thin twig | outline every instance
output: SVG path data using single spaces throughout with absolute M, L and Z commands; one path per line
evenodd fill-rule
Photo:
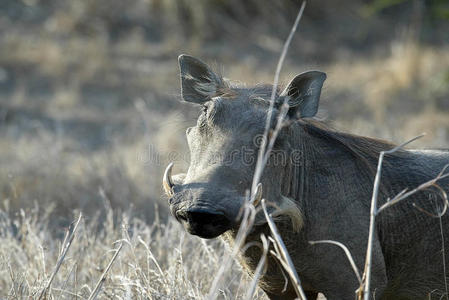
M 419 135 L 397 146 L 390 150 L 380 152 L 382 153 L 382 152 L 386 154 L 391 154 L 395 152 L 396 152 L 404 147 L 409 144 L 425 136 L 426 134 L 427 133 L 423 133 Z
M 281 265 L 282 267 L 280 268 L 281 274 L 283 277 L 284 281 L 284 285 L 282 291 L 283 294 L 287 289 L 289 280 L 284 270 L 287 269 L 283 267 L 282 263 L 282 259 L 276 251 L 270 250 L 270 254 L 276 258 Z M 269 239 L 275 246 L 276 249 L 276 243 L 270 236 Z
M 317 241 L 310 241 L 308 242 L 312 245 L 319 244 L 333 244 L 339 246 L 345 253 L 349 261 L 358 280 L 360 285 L 362 284 L 362 279 L 359 271 L 349 250 L 345 245 L 337 241 L 329 240 L 321 240 Z
M 253 178 L 252 186 L 248 198 L 251 202 L 251 195 L 256 196 L 256 191 L 264 168 L 266 164 L 265 156 L 271 152 L 272 145 L 274 144 L 275 137 L 272 136 L 267 149 L 268 134 L 270 130 L 271 119 L 273 114 L 275 99 L 280 73 L 290 44 L 294 34 L 295 33 L 304 10 L 306 2 L 304 1 L 301 7 L 294 24 L 284 45 L 276 69 L 271 96 L 269 109 L 267 115 L 264 133 L 257 159 L 255 172 Z M 214 279 L 206 299 L 215 299 L 218 291 L 219 282 L 226 269 L 231 265 L 232 258 L 236 256 L 242 247 L 242 246 L 254 223 L 256 213 L 255 208 L 251 203 L 246 203 L 243 207 L 243 216 L 240 227 L 235 238 L 235 244 L 231 255 L 226 257 Z M 282 124 L 284 116 L 277 121 Z
M 386 151 L 381 151 L 379 156 L 377 170 L 374 182 L 371 202 L 370 217 L 369 230 L 366 257 L 364 271 L 363 300 L 369 300 L 370 285 L 371 277 L 372 255 L 372 251 L 374 239 L 375 227 L 375 221 L 377 213 L 377 203 L 379 191 L 382 168 L 383 161 L 385 154 L 391 154 L 399 150 L 405 146 L 418 139 L 424 136 L 426 134 L 422 134 L 415 137 L 410 140 L 403 143 L 397 146 L 390 150 Z M 362 296 L 359 294 L 359 298 Z
M 284 262 L 287 264 L 286 270 L 290 276 L 291 281 L 292 279 L 293 286 L 297 294 L 301 299 L 305 300 L 307 299 L 301 285 L 301 282 L 297 273 L 294 265 L 292 261 L 284 243 L 270 214 L 268 213 L 265 201 L 263 198 L 261 202 L 262 207 L 273 237 L 276 242 L 277 246 L 279 247 L 280 253 L 279 253 L 282 258 L 281 263 Z
M 263 137 L 259 151 L 256 166 L 255 173 L 253 179 L 251 191 L 254 192 L 260 180 L 263 170 L 265 166 L 263 157 L 265 156 L 266 152 L 266 148 L 268 139 L 268 135 L 270 128 L 272 116 L 274 108 L 276 91 L 278 86 L 280 73 L 290 44 L 296 31 L 300 20 L 301 20 L 304 9 L 306 5 L 306 1 L 303 1 L 299 12 L 292 27 L 288 37 L 284 44 L 276 69 L 275 75 L 274 77 L 269 109 L 267 115 L 265 127 Z
M 449 173 L 443 175 L 444 171 L 449 167 L 448 163 L 443 169 L 436 177 L 420 185 L 416 188 L 408 192 L 404 192 L 407 190 L 404 190 L 392 199 L 388 201 L 379 208 L 376 213 L 377 214 L 386 208 L 387 208 L 405 199 L 418 192 L 431 186 L 435 186 L 436 182 L 447 177 L 449 177 Z M 444 214 L 446 210 L 445 208 L 442 212 L 442 214 Z M 444 190 L 441 191 L 444 192 Z M 447 208 L 447 206 L 444 207 Z
M 446 299 L 449 299 L 448 288 L 448 284 L 446 274 L 446 270 L 445 247 L 445 243 L 443 227 L 442 221 L 442 217 L 440 214 L 439 218 L 439 222 L 441 238 L 442 246 L 442 251 L 443 269 L 443 274 L 445 286 L 445 293 Z
M 439 189 L 442 196 L 444 205 L 442 211 L 435 214 L 428 211 L 419 206 L 415 203 L 412 204 L 415 208 L 431 217 L 435 218 L 439 218 L 443 216 L 446 212 L 448 208 L 449 204 L 447 195 L 446 193 L 439 185 L 435 184 L 432 186 L 438 189 Z
M 257 283 L 266 265 L 267 254 L 269 249 L 269 242 L 266 237 L 262 234 L 261 237 L 262 242 L 263 246 L 263 252 L 256 268 L 251 283 L 244 299 L 252 299 L 253 296 L 256 288 Z
M 58 259 L 53 272 L 47 284 L 40 294 L 38 298 L 39 300 L 42 299 L 47 292 L 50 288 L 53 281 L 60 268 L 69 249 L 74 239 L 77 229 L 82 217 L 82 213 L 80 213 L 79 217 L 74 226 L 73 227 L 72 231 L 68 230 L 69 233 L 66 234 L 61 252 Z
M 148 258 L 152 260 L 158 270 L 159 273 L 164 280 L 165 282 L 165 276 L 159 264 L 153 254 L 148 245 L 144 242 L 140 236 L 138 236 L 138 239 L 140 243 L 144 246 L 147 252 Z
M 277 261 L 281 264 L 281 268 L 280 269 L 284 279 L 284 284 L 282 292 L 283 293 L 286 291 L 288 286 L 289 280 L 287 276 L 284 271 L 285 269 L 288 273 L 289 268 L 290 268 L 289 266 L 280 255 L 278 252 L 271 250 L 270 249 L 270 254 L 277 259 Z
M 76 297 L 81 297 L 81 295 L 79 295 L 75 292 L 73 292 L 60 288 L 62 289 L 56 288 L 54 288 L 52 289 L 61 293 L 65 293 L 71 296 Z
M 106 278 L 106 275 L 112 266 L 117 257 L 121 250 L 123 246 L 123 242 L 121 242 L 119 247 L 115 251 L 115 253 L 105 270 L 101 276 L 94 289 L 88 298 L 88 300 L 93 300 L 97 297 Z

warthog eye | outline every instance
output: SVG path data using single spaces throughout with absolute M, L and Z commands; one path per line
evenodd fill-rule
M 208 106 L 206 105 L 202 105 L 202 113 L 205 113 L 206 114 L 208 110 Z

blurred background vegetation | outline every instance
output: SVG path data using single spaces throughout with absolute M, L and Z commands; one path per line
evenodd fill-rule
M 114 208 L 133 211 L 147 220 L 153 220 L 156 204 L 166 217 L 166 206 L 160 185 L 161 173 L 169 160 L 176 160 L 176 168 L 183 169 L 189 164 L 184 134 L 186 128 L 195 122 L 197 109 L 180 101 L 177 56 L 182 53 L 194 55 L 216 66 L 227 77 L 249 84 L 272 81 L 279 53 L 301 3 L 297 1 L 183 0 L 1 0 L 0 8 L 0 194 L 2 202 L 14 211 L 38 205 L 53 210 L 53 223 L 63 224 L 72 219 L 72 209 L 82 210 L 88 217 L 97 214 L 106 203 Z M 322 97 L 320 116 L 339 129 L 401 142 L 425 131 L 428 135 L 414 145 L 422 147 L 449 148 L 449 3 L 445 0 L 316 1 L 308 2 L 297 33 L 290 48 L 281 78 L 285 83 L 293 76 L 308 69 L 319 69 L 329 74 Z

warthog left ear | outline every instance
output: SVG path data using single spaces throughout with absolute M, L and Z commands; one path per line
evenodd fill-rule
M 181 88 L 182 98 L 186 101 L 201 104 L 208 101 L 217 94 L 218 89 L 223 86 L 223 82 L 220 76 L 219 76 L 212 71 L 209 66 L 200 60 L 188 55 L 182 54 L 178 58 L 181 76 Z
M 326 74 L 319 71 L 308 71 L 298 75 L 292 80 L 281 94 L 284 97 L 288 97 L 288 103 L 290 107 L 288 114 L 291 117 L 298 117 L 302 118 L 315 116 L 318 110 L 320 94 L 321 94 L 321 89 L 326 78 Z

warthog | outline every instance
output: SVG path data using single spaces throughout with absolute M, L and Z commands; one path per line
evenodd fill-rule
M 286 121 L 280 132 L 267 165 L 262 174 L 263 197 L 275 205 L 270 206 L 281 234 L 309 299 L 315 299 L 320 291 L 329 299 L 353 299 L 359 284 L 343 251 L 337 247 L 325 244 L 311 245 L 309 241 L 328 239 L 340 242 L 348 247 L 359 269 L 363 271 L 368 235 L 370 203 L 377 161 L 380 151 L 392 149 L 393 145 L 385 141 L 338 132 L 313 119 L 317 111 L 322 86 L 327 76 L 320 71 L 310 71 L 298 75 L 282 90 L 276 92 L 272 128 L 280 112 L 280 104 L 286 101 L 289 106 Z M 239 215 L 254 174 L 259 143 L 257 138 L 263 134 L 268 111 L 272 86 L 262 85 L 248 88 L 231 83 L 215 73 L 201 60 L 182 54 L 179 59 L 183 100 L 200 105 L 202 111 L 195 126 L 188 128 L 186 132 L 191 159 L 187 173 L 171 177 L 171 164 L 166 170 L 163 181 L 165 190 L 168 195 L 171 212 L 189 233 L 205 238 L 221 237 L 232 243 L 239 226 Z M 439 180 L 439 188 L 424 190 L 380 213 L 377 220 L 373 249 L 372 286 L 373 299 L 438 299 L 445 294 L 445 255 L 449 249 L 448 220 L 446 215 L 440 218 L 429 215 L 441 213 L 445 203 L 441 190 L 449 191 L 449 179 Z M 401 150 L 385 157 L 379 201 L 380 205 L 404 189 L 413 188 L 435 177 L 449 161 L 449 152 L 442 150 Z M 267 270 L 258 283 L 271 299 L 292 299 L 296 297 L 291 282 L 285 287 L 285 276 L 275 258 L 269 257 Z M 261 254 L 259 247 L 252 247 L 240 255 L 241 263 L 250 274 L 255 270 Z M 260 212 L 246 241 L 259 240 L 261 233 L 269 234 L 268 226 Z

